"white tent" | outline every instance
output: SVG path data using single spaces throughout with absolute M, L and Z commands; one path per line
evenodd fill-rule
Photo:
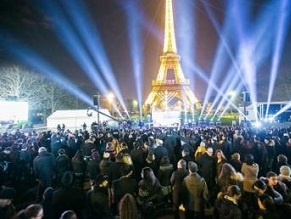
M 56 111 L 47 118 L 47 128 L 53 129 L 57 128 L 57 125 L 60 124 L 60 125 L 65 124 L 66 128 L 71 129 L 78 129 L 82 128 L 82 126 L 85 122 L 89 128 L 92 123 L 97 121 L 97 112 L 94 110 L 80 109 L 82 110 L 58 110 Z M 105 114 L 111 116 L 109 110 L 105 109 L 100 109 L 99 118 L 100 123 L 111 120 L 110 118 L 102 114 Z M 91 113 L 91 116 L 86 115 Z

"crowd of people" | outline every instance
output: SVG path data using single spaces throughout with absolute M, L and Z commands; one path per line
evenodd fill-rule
M 87 130 L 87 126 L 75 131 L 66 130 L 64 126 L 53 131 L 22 133 L 19 129 L 13 134 L 3 132 L 0 136 L 0 218 L 7 219 L 17 218 L 72 219 L 118 218 L 122 219 L 155 218 L 171 214 L 173 218 L 200 219 L 206 218 L 229 219 L 287 218 L 291 211 L 291 170 L 288 162 L 291 158 L 291 128 L 267 128 L 257 129 L 250 127 L 194 127 L 186 129 L 167 128 L 135 129 L 113 129 L 102 127 Z

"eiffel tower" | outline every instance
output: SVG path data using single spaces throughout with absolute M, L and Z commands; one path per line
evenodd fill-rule
M 181 68 L 180 61 L 180 57 L 177 53 L 176 42 L 174 28 L 173 11 L 172 4 L 172 0 L 166 0 L 165 9 L 165 26 L 164 39 L 163 52 L 160 58 L 160 66 L 158 74 L 156 79 L 152 81 L 152 89 L 144 104 L 144 109 L 152 111 L 162 111 L 167 110 L 176 111 L 180 110 L 189 112 L 193 110 L 194 104 L 198 101 L 190 87 L 190 80 L 185 78 Z

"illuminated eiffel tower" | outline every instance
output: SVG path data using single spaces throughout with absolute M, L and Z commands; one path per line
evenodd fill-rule
M 181 110 L 190 112 L 194 109 L 194 105 L 197 101 L 197 100 L 193 92 L 190 88 L 190 80 L 185 78 L 181 68 L 180 61 L 180 57 L 177 53 L 176 42 L 175 38 L 174 25 L 173 15 L 172 0 L 166 0 L 165 11 L 165 24 L 164 41 L 163 52 L 160 58 L 160 62 L 161 62 L 157 78 L 152 81 L 152 89 L 144 104 L 144 109 L 152 111 L 162 111 L 167 110 L 176 111 Z

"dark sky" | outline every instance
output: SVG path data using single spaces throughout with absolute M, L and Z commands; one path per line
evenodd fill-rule
M 143 54 L 143 98 L 145 99 L 151 90 L 151 80 L 155 79 L 158 73 L 159 65 L 159 57 L 162 52 L 162 43 L 164 23 L 164 1 L 160 0 L 83 0 L 94 25 L 99 32 L 110 63 L 123 96 L 133 98 L 137 97 L 132 67 L 132 62 L 129 51 L 130 51 L 128 25 L 124 8 L 133 1 L 139 2 L 142 10 L 137 13 L 140 17 L 144 17 L 146 25 L 140 24 L 141 35 L 140 46 L 141 54 Z M 45 2 L 56 0 L 0 0 L 0 34 L 5 43 L 12 43 L 16 39 L 20 41 L 30 49 L 34 51 L 50 63 L 64 75 L 71 79 L 81 87 L 86 89 L 91 96 L 96 90 L 82 69 L 58 37 L 58 33 L 54 31 L 54 25 L 59 22 L 57 18 L 46 12 Z M 181 56 L 181 60 L 190 60 L 190 64 L 194 64 L 204 71 L 205 77 L 209 78 L 212 67 L 216 49 L 221 40 L 218 35 L 201 0 L 174 0 L 174 10 L 177 10 L 175 21 L 176 29 L 176 33 L 178 52 Z M 290 23 L 279 65 L 279 77 L 291 77 L 291 64 L 290 60 L 291 42 Z M 190 78 L 194 92 L 199 99 L 203 99 L 208 85 L 197 73 L 183 62 L 182 66 L 186 77 Z M 262 0 L 234 0 L 240 3 L 242 8 L 246 8 L 246 2 L 250 2 L 250 10 L 248 14 L 248 22 L 252 23 L 263 10 L 269 10 L 271 15 L 273 9 L 266 4 L 272 1 Z M 228 15 L 226 11 L 226 3 L 233 0 L 205 0 L 206 4 L 213 13 L 217 24 L 221 27 Z M 11 56 L 9 50 L 0 42 L 0 65 L 21 62 L 16 58 Z M 264 60 L 261 66 L 257 69 L 259 77 L 269 77 L 270 68 L 269 64 L 273 53 L 270 53 Z M 190 49 L 194 53 L 193 57 L 184 57 L 179 52 L 184 42 L 183 39 L 193 39 Z M 187 5 L 195 19 L 190 19 L 178 10 L 182 4 Z M 179 21 L 193 22 L 193 31 L 183 32 L 183 26 L 178 26 Z M 238 42 L 238 38 L 234 35 L 228 38 L 233 42 Z M 60 6 L 63 1 L 72 2 L 76 0 L 57 0 Z M 232 43 L 229 47 L 234 52 L 236 44 Z M 65 17 L 68 8 L 62 8 Z M 235 17 L 232 22 L 236 22 Z

